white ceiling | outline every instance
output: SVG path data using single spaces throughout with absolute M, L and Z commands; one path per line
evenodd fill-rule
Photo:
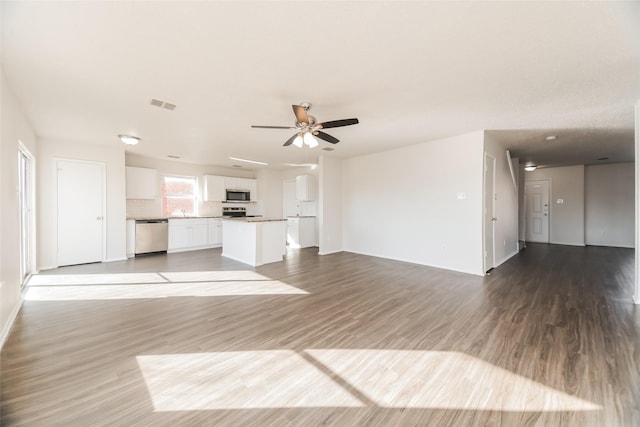
M 130 152 L 161 158 L 176 154 L 187 162 L 231 166 L 230 156 L 266 161 L 276 168 L 285 163 L 313 163 L 327 142 L 314 149 L 281 146 L 293 133 L 288 130 L 252 129 L 250 125 L 294 125 L 291 104 L 308 101 L 314 104 L 310 112 L 321 121 L 358 117 L 361 124 L 326 131 L 341 140 L 330 155 L 346 157 L 389 149 L 483 129 L 504 141 L 521 160 L 544 164 L 592 163 L 602 156 L 614 161 L 633 161 L 633 104 L 640 99 L 640 2 L 398 2 L 394 1 L 318 2 L 58 2 L 2 1 L 1 61 L 7 80 L 39 137 L 72 142 L 118 146 L 117 133 L 140 135 L 143 141 Z M 174 112 L 149 105 L 152 97 L 178 105 Z M 543 141 L 547 134 L 559 135 L 554 144 Z

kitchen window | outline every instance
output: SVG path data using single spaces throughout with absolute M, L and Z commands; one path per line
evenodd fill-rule
M 164 216 L 176 216 L 197 215 L 197 181 L 195 177 L 176 176 L 164 175 L 162 183 L 162 211 Z

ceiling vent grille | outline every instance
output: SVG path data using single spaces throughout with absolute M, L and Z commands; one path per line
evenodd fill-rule
M 176 105 L 175 104 L 156 99 L 151 99 L 151 100 L 150 104 L 157 107 L 166 109 L 170 110 L 174 110 L 176 109 Z

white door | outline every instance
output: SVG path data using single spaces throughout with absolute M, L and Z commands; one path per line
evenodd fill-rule
M 18 155 L 18 169 L 19 173 L 18 182 L 18 189 L 20 221 L 20 269 L 22 285 L 25 283 L 29 276 L 35 269 L 35 249 L 34 226 L 35 222 L 33 209 L 34 191 L 34 161 L 33 157 L 26 148 L 20 144 Z
M 295 216 L 299 214 L 298 207 L 298 202 L 296 196 L 296 181 L 294 180 L 292 181 L 283 181 L 283 214 L 285 218 L 291 216 Z
M 104 223 L 105 165 L 101 163 L 75 161 L 57 160 L 58 227 L 57 231 L 58 239 L 58 266 L 98 262 L 103 261 Z
M 484 266 L 485 272 L 491 270 L 495 265 L 495 222 L 497 219 L 495 216 L 495 158 L 485 153 L 484 182 Z
M 538 242 L 549 243 L 549 180 L 537 180 L 535 181 L 529 181 L 525 182 L 526 224 L 526 241 L 531 242 Z

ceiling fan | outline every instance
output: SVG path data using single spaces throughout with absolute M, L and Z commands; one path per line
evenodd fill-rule
M 359 120 L 356 118 L 337 120 L 318 123 L 316 118 L 308 114 L 308 110 L 312 107 L 310 103 L 304 102 L 299 105 L 292 105 L 293 110 L 296 117 L 296 121 L 294 126 L 264 126 L 252 125 L 251 128 L 284 129 L 294 130 L 297 132 L 282 145 L 287 146 L 292 144 L 298 147 L 302 147 L 305 144 L 312 148 L 318 145 L 316 137 L 333 144 L 339 143 L 338 139 L 322 131 L 321 129 L 332 128 L 358 124 Z

